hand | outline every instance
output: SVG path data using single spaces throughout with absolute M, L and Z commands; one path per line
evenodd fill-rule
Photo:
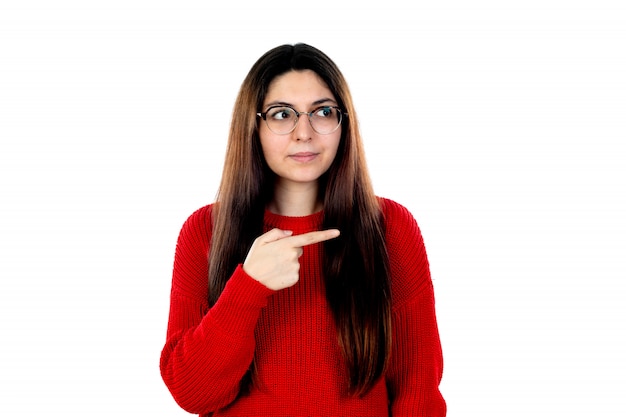
M 304 246 L 313 244 L 338 237 L 340 233 L 338 229 L 332 229 L 311 232 L 293 236 L 291 231 L 272 229 L 255 240 L 243 264 L 244 271 L 253 278 L 270 289 L 279 290 L 293 286 L 298 282 L 300 265 L 298 258 L 302 255 Z

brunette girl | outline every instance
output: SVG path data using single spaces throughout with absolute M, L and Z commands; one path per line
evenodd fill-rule
M 331 59 L 316 48 L 303 44 L 277 46 L 262 56 L 253 66 L 242 84 L 234 108 L 223 175 L 216 202 L 193 213 L 183 225 L 176 247 L 167 338 L 161 357 L 161 375 L 178 404 L 185 410 L 205 416 L 444 416 L 447 408 L 438 387 L 442 376 L 442 353 L 436 320 L 433 289 L 422 235 L 411 213 L 398 202 L 375 196 L 366 167 L 363 148 L 351 95 L 344 77 Z

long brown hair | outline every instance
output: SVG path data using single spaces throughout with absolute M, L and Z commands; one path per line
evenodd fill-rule
M 345 113 L 340 142 L 336 157 L 330 168 L 320 179 L 320 191 L 324 209 L 324 228 L 337 228 L 341 230 L 341 237 L 324 242 L 323 257 L 327 299 L 335 319 L 339 343 L 349 369 L 351 393 L 358 395 L 366 393 L 385 372 L 391 350 L 391 321 L 389 265 L 384 236 L 384 224 L 380 206 L 369 177 L 355 111 L 348 85 L 335 63 L 320 50 L 305 44 L 279 46 L 267 52 L 254 64 L 241 86 L 234 107 L 223 173 L 214 216 L 209 268 L 209 301 L 212 306 L 219 297 L 236 266 L 243 261 L 254 239 L 263 233 L 263 218 L 266 205 L 272 198 L 274 175 L 265 162 L 259 141 L 257 113 L 261 108 L 271 81 L 278 76 L 292 70 L 312 70 L 324 81 Z

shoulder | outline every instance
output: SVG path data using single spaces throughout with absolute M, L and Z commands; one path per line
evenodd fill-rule
M 393 200 L 386 198 L 378 197 L 388 237 L 402 237 L 397 234 L 413 234 L 422 236 L 416 220 L 412 213 L 403 205 Z
M 383 197 L 377 197 L 383 213 L 386 217 L 390 216 L 394 218 L 399 218 L 399 220 L 413 220 L 413 216 L 411 212 L 403 205 L 391 199 Z
M 213 208 L 216 204 L 208 204 L 207 206 L 201 207 L 189 215 L 186 220 L 184 226 L 197 227 L 201 225 L 205 225 L 211 222 L 211 215 L 213 212 Z
M 185 223 L 192 223 L 190 224 L 199 223 L 205 223 L 206 221 L 211 220 L 211 214 L 215 205 L 216 204 L 208 204 L 196 210 L 189 215 Z
M 212 213 L 214 204 L 209 204 L 198 209 L 188 216 L 181 229 L 179 237 L 179 241 L 208 241 L 211 235 Z

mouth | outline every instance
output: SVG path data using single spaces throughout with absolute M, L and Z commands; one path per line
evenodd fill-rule
M 299 153 L 291 154 L 290 153 L 289 158 L 295 161 L 303 163 L 309 162 L 313 160 L 319 155 L 318 153 L 308 152 L 297 152 Z

